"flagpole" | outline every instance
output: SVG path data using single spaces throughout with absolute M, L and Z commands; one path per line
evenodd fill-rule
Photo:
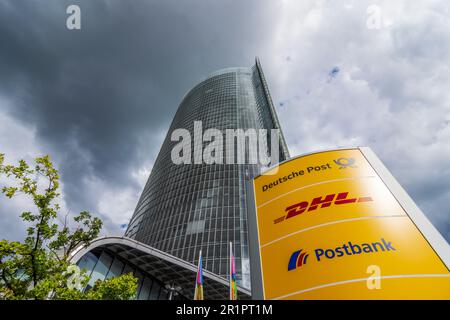
M 230 242 L 229 253 L 229 300 L 232 300 L 232 242 Z
M 198 300 L 198 286 L 197 279 L 199 275 L 200 269 L 201 254 L 202 252 L 200 248 L 198 261 L 197 268 L 197 273 L 195 281 L 195 287 L 194 296 L 194 300 Z

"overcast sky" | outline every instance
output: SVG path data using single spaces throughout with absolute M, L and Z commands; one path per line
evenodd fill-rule
M 253 65 L 255 56 L 259 56 L 274 100 L 291 155 L 340 146 L 370 146 L 378 155 L 433 223 L 449 241 L 450 235 L 450 1 L 440 1 L 305 1 L 186 0 L 180 1 L 70 0 L 0 0 L 0 152 L 6 153 L 7 163 L 49 153 L 62 174 L 63 210 L 74 213 L 87 209 L 105 220 L 103 235 L 122 234 L 121 226 L 129 221 L 180 100 L 188 90 L 211 72 L 225 67 Z M 20 239 L 25 231 L 18 215 L 30 205 L 22 198 L 8 200 L 3 195 L 0 199 L 0 238 Z M 73 3 L 81 7 L 81 30 L 68 30 L 66 8 Z

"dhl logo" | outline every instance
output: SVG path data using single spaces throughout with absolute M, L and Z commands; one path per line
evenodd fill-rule
M 329 207 L 332 205 L 341 205 L 354 203 L 367 202 L 373 201 L 371 197 L 348 198 L 349 192 L 342 192 L 337 194 L 330 194 L 323 197 L 318 197 L 314 198 L 311 202 L 303 201 L 287 207 L 285 210 L 287 213 L 281 217 L 274 220 L 275 225 L 276 224 L 296 216 L 305 212 L 308 212 L 316 210 L 319 208 L 324 208 Z

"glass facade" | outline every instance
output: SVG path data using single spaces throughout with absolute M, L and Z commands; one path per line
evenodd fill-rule
M 139 300 L 167 300 L 169 297 L 169 293 L 163 284 L 153 277 L 145 273 L 137 267 L 132 265 L 128 262 L 117 256 L 114 253 L 104 249 L 94 249 L 83 256 L 77 263 L 78 268 L 85 270 L 90 279 L 85 290 L 91 289 L 97 280 L 103 280 L 124 274 L 132 273 L 138 280 L 138 285 L 136 297 Z M 172 296 L 173 299 L 183 299 L 183 297 L 177 294 Z
M 250 287 L 246 199 L 245 182 L 260 173 L 261 166 L 257 164 L 231 164 L 226 158 L 223 164 L 174 164 L 171 160 L 171 151 L 177 143 L 170 140 L 173 130 L 181 128 L 189 130 L 192 136 L 191 153 L 193 159 L 195 142 L 194 131 L 194 121 L 202 121 L 203 132 L 211 127 L 223 132 L 227 129 L 270 129 L 280 129 L 278 121 L 258 59 L 252 68 L 231 68 L 216 72 L 189 91 L 180 104 L 136 208 L 125 235 L 187 261 L 196 265 L 200 248 L 202 251 L 204 268 L 224 278 L 228 277 L 229 242 L 233 242 L 238 280 L 238 284 L 246 288 Z M 280 150 L 280 162 L 286 159 L 290 156 L 281 133 Z M 234 163 L 236 163 L 237 152 L 234 152 Z M 270 147 L 270 134 L 267 142 Z M 203 142 L 203 147 L 210 143 Z M 247 157 L 249 150 L 245 150 Z

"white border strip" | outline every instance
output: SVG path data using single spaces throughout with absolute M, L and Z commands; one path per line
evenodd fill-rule
M 301 294 L 312 291 L 322 289 L 328 287 L 336 286 L 351 283 L 367 281 L 369 279 L 373 280 L 374 279 L 385 279 L 408 278 L 445 278 L 450 277 L 450 274 L 413 274 L 411 275 L 397 275 L 385 276 L 375 277 L 359 278 L 330 283 L 309 288 L 301 290 L 288 294 L 271 299 L 274 300 L 278 300 L 286 298 L 294 295 Z
M 366 147 L 359 147 L 360 151 L 389 190 L 400 205 L 411 219 L 430 246 L 431 246 L 450 272 L 450 247 L 448 243 L 445 239 L 428 219 L 407 193 L 392 175 L 382 162 L 370 148 Z
M 257 208 L 260 208 L 276 200 L 294 192 L 314 186 L 325 184 L 333 182 L 341 181 L 356 180 L 368 178 L 375 178 L 378 176 L 361 176 L 359 177 L 353 177 L 336 179 L 328 180 L 315 183 L 300 187 L 280 195 L 265 202 L 258 206 Z
M 318 225 L 316 225 L 303 229 L 293 232 L 271 241 L 260 246 L 260 248 L 262 248 L 270 245 L 284 239 L 297 234 L 311 230 L 335 224 L 348 222 L 355 221 L 372 219 L 385 218 L 396 218 L 394 217 L 410 218 L 405 214 L 401 214 L 403 215 L 399 215 L 377 216 L 366 216 L 362 217 L 345 219 L 334 221 L 329 222 Z
M 260 240 L 259 221 L 258 215 L 258 211 L 256 208 L 256 200 L 255 185 L 255 181 L 254 178 L 252 182 L 253 192 L 253 198 L 255 209 L 256 216 L 255 214 L 256 219 L 257 235 L 258 245 L 260 249 L 261 247 Z M 263 272 L 262 256 L 260 252 L 260 250 L 258 250 L 259 259 L 261 275 L 262 290 L 263 300 L 265 300 L 265 286 Z

